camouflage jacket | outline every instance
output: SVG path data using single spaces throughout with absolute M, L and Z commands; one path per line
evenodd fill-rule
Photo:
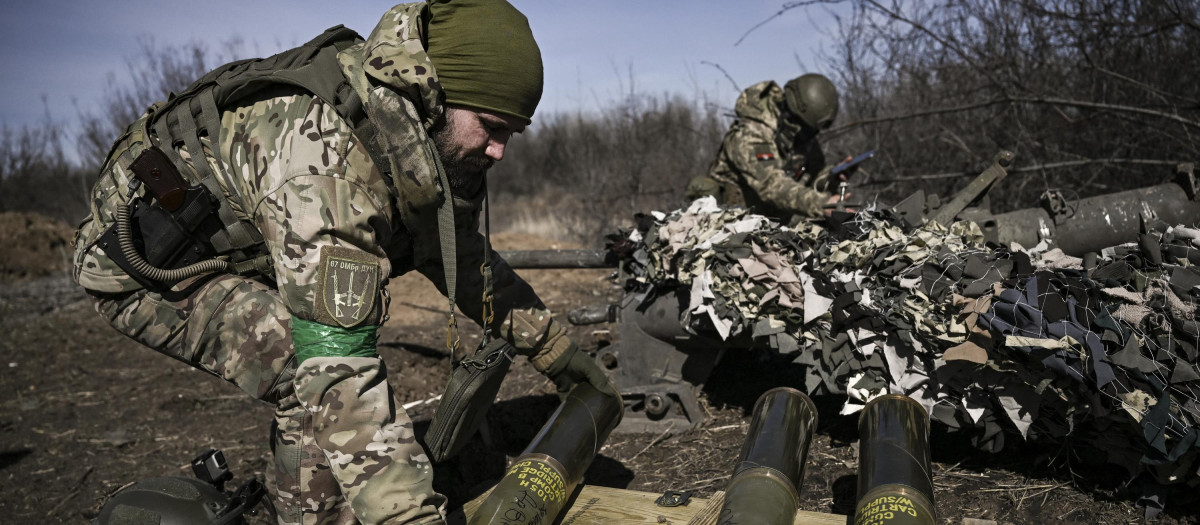
M 708 175 L 725 187 L 725 203 L 743 204 L 763 214 L 777 218 L 784 222 L 793 216 L 815 217 L 822 215 L 822 206 L 830 195 L 817 189 L 825 183 L 820 179 L 828 177 L 823 154 L 816 138 L 798 146 L 780 139 L 779 129 L 783 100 L 782 90 L 773 80 L 752 85 L 741 93 L 735 107 L 736 119 L 725 136 L 721 147 Z
M 438 77 L 421 44 L 419 15 L 422 4 L 401 4 L 388 12 L 366 41 L 343 51 L 338 57 L 347 78 L 361 96 L 372 120 L 391 135 L 391 178 L 373 164 L 366 148 L 331 107 L 309 94 L 281 87 L 276 96 L 263 96 L 222 113 L 222 128 L 216 145 L 205 140 L 206 153 L 221 155 L 219 160 L 208 157 L 226 199 L 238 215 L 255 223 L 274 264 L 274 274 L 266 277 L 275 282 L 282 299 L 295 317 L 328 325 L 346 324 L 377 325 L 385 319 L 387 279 L 416 269 L 447 293 L 435 215 L 441 192 L 433 185 L 436 157 L 426 148 L 428 128 L 443 117 L 444 110 Z M 92 193 L 91 214 L 76 234 L 75 279 L 87 289 L 105 293 L 128 292 L 142 287 L 112 262 L 95 241 L 115 222 L 115 204 L 124 197 L 132 175 L 119 159 L 125 151 L 139 152 L 146 144 L 143 119 L 131 125 L 112 152 Z M 531 287 L 494 255 L 495 317 L 492 326 L 543 369 L 567 342 L 562 326 L 554 321 Z M 484 256 L 484 239 L 478 231 L 482 192 L 467 199 L 454 198 L 455 236 L 457 243 L 457 305 L 474 321 L 483 324 L 481 264 Z M 327 250 L 352 260 L 378 265 L 378 276 L 364 294 L 369 309 L 357 318 L 337 320 L 322 314 L 321 256 Z

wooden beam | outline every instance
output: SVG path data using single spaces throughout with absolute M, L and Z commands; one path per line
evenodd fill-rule
M 660 494 L 597 486 L 582 486 L 571 501 L 569 508 L 562 513 L 562 519 L 553 523 L 561 525 L 634 525 L 638 524 L 715 525 L 724 497 L 724 492 L 716 492 L 712 498 L 691 498 L 686 506 L 662 507 L 654 503 Z M 847 516 L 799 510 L 794 525 L 847 525 Z M 468 516 L 472 516 L 491 492 L 488 491 L 451 513 L 447 521 L 451 524 L 465 524 Z

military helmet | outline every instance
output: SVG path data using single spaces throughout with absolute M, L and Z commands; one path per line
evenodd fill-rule
M 788 112 L 797 117 L 808 126 L 819 130 L 828 128 L 833 122 L 837 115 L 839 105 L 837 89 L 827 77 L 819 74 L 809 73 L 788 81 L 784 87 L 784 93 L 785 105 Z
M 98 525 L 169 525 L 238 524 L 245 523 L 238 511 L 234 517 L 229 515 L 230 498 L 210 484 L 196 479 L 180 477 L 143 478 L 113 495 L 103 507 L 93 524 Z

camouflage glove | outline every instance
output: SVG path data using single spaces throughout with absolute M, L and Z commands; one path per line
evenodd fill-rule
M 616 395 L 616 390 L 607 377 L 591 356 L 581 350 L 573 341 L 565 350 L 543 373 L 554 382 L 560 393 L 566 392 L 575 384 L 586 382 L 602 392 Z

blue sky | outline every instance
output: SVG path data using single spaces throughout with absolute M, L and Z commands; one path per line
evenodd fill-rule
M 823 9 L 792 10 L 751 34 L 738 46 L 733 45 L 746 31 L 779 10 L 784 0 L 691 1 L 673 0 L 511 0 L 528 17 L 543 54 L 547 81 L 540 111 L 591 111 L 602 107 L 633 89 L 640 93 L 700 96 L 730 108 L 737 94 L 724 72 L 706 63 L 719 64 L 741 88 L 766 78 L 783 82 L 803 72 L 799 60 L 810 70 L 823 72 L 815 54 L 823 45 L 827 48 L 834 17 Z M 123 1 L 12 0 L 0 3 L 0 44 L 4 50 L 0 92 L 0 124 L 13 128 L 39 123 L 45 111 L 42 99 L 46 98 L 52 118 L 70 125 L 77 113 L 72 101 L 86 108 L 100 100 L 109 75 L 126 73 L 126 60 L 137 53 L 139 38 L 151 37 L 162 45 L 181 45 L 191 41 L 207 41 L 209 50 L 240 36 L 247 56 L 265 56 L 308 40 L 338 22 L 367 35 L 392 2 L 269 0 L 207 0 L 199 2 L 133 0 Z

